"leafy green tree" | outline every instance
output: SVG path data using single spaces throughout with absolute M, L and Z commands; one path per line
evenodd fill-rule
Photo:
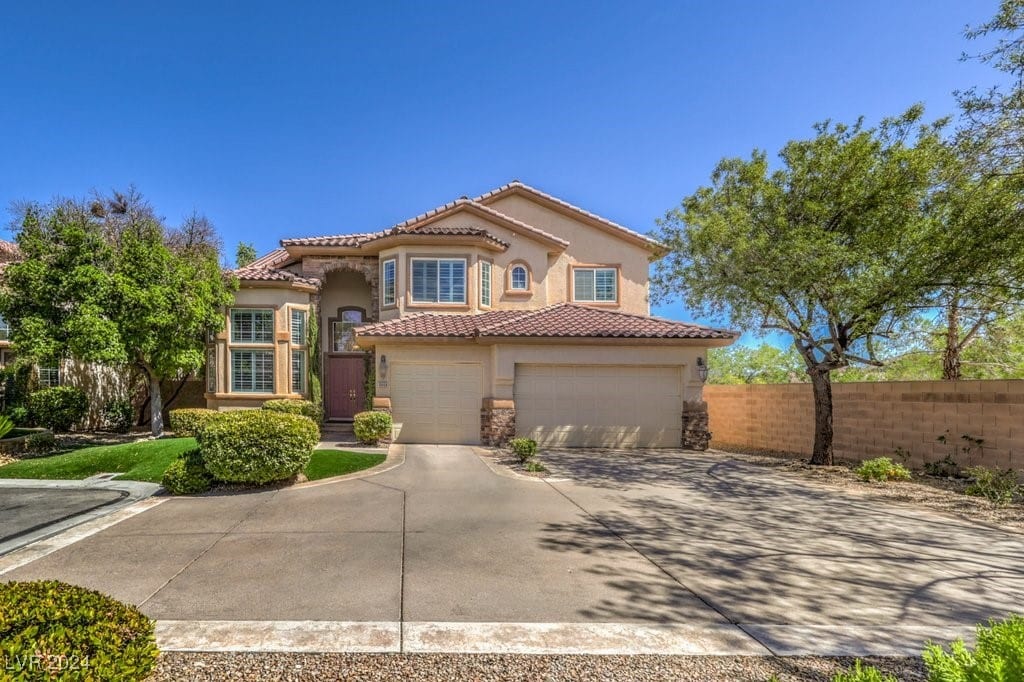
M 792 346 L 781 348 L 775 345 L 764 343 L 757 346 L 737 345 L 729 347 L 708 349 L 709 382 L 713 384 L 764 384 L 785 383 L 807 380 L 802 359 Z
M 21 356 L 39 362 L 51 362 L 70 357 L 87 362 L 132 364 L 142 372 L 149 385 L 152 433 L 159 436 L 163 432 L 161 381 L 197 370 L 203 364 L 206 335 L 223 325 L 221 308 L 231 303 L 233 283 L 221 271 L 216 244 L 190 221 L 180 230 L 168 230 L 134 191 L 102 201 L 83 202 L 63 201 L 51 206 L 30 205 L 24 209 L 15 237 L 25 259 L 7 266 L 4 275 L 6 285 L 0 296 L 0 312 L 11 322 L 13 346 Z M 193 228 L 191 237 L 179 238 Z
M 241 268 L 245 267 L 257 259 L 258 255 L 254 246 L 252 243 L 244 242 L 239 242 L 236 249 L 236 267 Z
M 916 105 L 899 117 L 885 120 L 877 127 L 824 123 L 815 126 L 816 135 L 809 140 L 791 141 L 781 150 L 779 168 L 772 169 L 764 152 L 756 150 L 749 159 L 723 159 L 712 175 L 710 186 L 700 188 L 659 222 L 659 238 L 671 248 L 668 256 L 657 264 L 652 289 L 658 299 L 682 294 L 690 307 L 710 317 L 728 317 L 734 326 L 750 330 L 779 331 L 790 334 L 812 384 L 815 404 L 814 464 L 833 463 L 832 372 L 852 364 L 881 365 L 876 346 L 944 284 L 966 285 L 977 280 L 1005 247 L 1006 236 L 982 226 L 976 233 L 950 232 L 934 206 L 955 165 L 955 154 L 942 138 L 944 122 L 923 125 L 923 109 Z

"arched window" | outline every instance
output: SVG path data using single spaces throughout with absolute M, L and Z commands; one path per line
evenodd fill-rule
M 528 267 L 522 263 L 517 263 L 510 266 L 508 278 L 508 290 L 514 292 L 527 292 L 530 288 L 530 279 Z

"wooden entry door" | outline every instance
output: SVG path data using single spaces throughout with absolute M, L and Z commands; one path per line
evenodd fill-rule
M 326 398 L 327 418 L 337 420 L 352 419 L 355 414 L 365 409 L 365 355 L 328 355 L 326 377 Z

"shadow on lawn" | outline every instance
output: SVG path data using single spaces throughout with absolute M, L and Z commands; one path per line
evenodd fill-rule
M 605 620 L 628 619 L 677 620 L 680 598 L 670 582 L 659 583 L 588 561 L 622 548 L 624 541 L 734 622 L 767 624 L 918 625 L 971 624 L 1004 615 L 1024 603 L 1024 537 L 937 514 L 868 502 L 849 494 L 810 485 L 718 456 L 689 453 L 624 454 L 559 451 L 546 456 L 555 470 L 571 475 L 573 483 L 556 485 L 593 515 L 571 523 L 549 523 L 542 529 L 541 546 L 551 551 L 579 553 L 586 571 L 603 576 L 618 597 L 580 606 L 580 615 Z

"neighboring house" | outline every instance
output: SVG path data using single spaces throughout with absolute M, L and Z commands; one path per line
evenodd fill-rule
M 517 434 L 547 445 L 630 447 L 707 447 L 707 411 L 701 395 L 707 348 L 732 344 L 733 332 L 650 317 L 648 295 L 649 263 L 665 254 L 664 246 L 647 237 L 516 181 L 473 199 L 462 198 L 380 232 L 281 240 L 281 247 L 236 272 L 241 284 L 234 304 L 227 312 L 227 327 L 209 348 L 207 405 L 221 409 L 254 407 L 269 399 L 307 396 L 307 316 L 314 305 L 320 320 L 324 400 L 327 420 L 349 420 L 366 406 L 367 370 L 374 371 L 372 407 L 393 412 L 399 442 L 498 444 Z

